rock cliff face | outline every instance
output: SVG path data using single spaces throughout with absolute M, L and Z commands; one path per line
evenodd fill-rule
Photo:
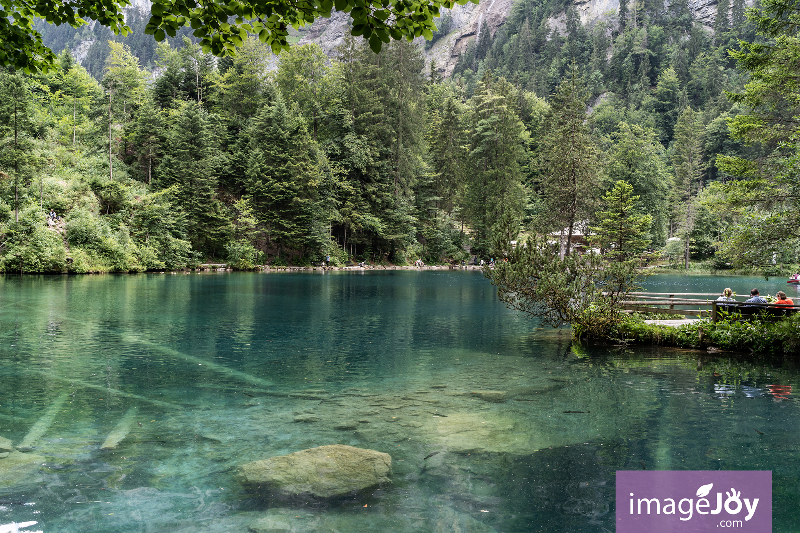
M 452 19 L 452 31 L 446 36 L 440 39 L 426 53 L 427 62 L 435 61 L 437 68 L 442 75 L 448 76 L 452 73 L 459 56 L 463 53 L 470 42 L 478 38 L 484 20 L 493 34 L 499 29 L 511 13 L 514 0 L 481 0 L 479 4 L 456 5 L 450 12 Z M 348 18 L 345 14 L 335 13 L 331 18 L 317 20 L 299 43 L 315 42 L 320 45 L 331 58 L 334 54 L 334 50 L 341 43 L 347 29 Z M 615 21 L 619 7 L 619 0 L 573 0 L 583 25 L 598 20 Z M 689 6 L 697 20 L 708 27 L 713 26 L 716 13 L 717 0 L 688 0 Z M 551 21 L 551 26 L 563 29 L 563 15 Z
M 480 29 L 485 21 L 493 35 L 502 25 L 510 14 L 515 0 L 481 0 L 479 4 L 468 3 L 462 6 L 456 5 L 450 12 L 452 19 L 452 31 L 446 36 L 438 40 L 426 53 L 427 62 L 435 61 L 438 71 L 445 76 L 450 76 L 460 55 L 464 52 L 469 43 L 480 38 Z M 300 44 L 314 42 L 321 46 L 329 57 L 334 57 L 336 49 L 342 42 L 349 25 L 349 17 L 344 13 L 334 12 L 330 19 L 318 19 L 303 35 Z M 574 0 L 574 4 L 584 24 L 603 19 L 614 21 L 619 7 L 619 0 Z M 708 27 L 713 26 L 716 13 L 717 0 L 688 0 L 689 6 L 697 20 Z M 149 15 L 150 0 L 131 0 L 131 5 L 127 10 L 136 9 Z M 86 41 L 73 52 L 80 62 L 85 56 L 88 46 L 94 41 Z M 552 21 L 553 27 L 563 27 L 563 16 Z
M 435 61 L 440 73 L 448 75 L 452 72 L 460 54 L 464 52 L 469 42 L 479 37 L 480 29 L 485 21 L 493 34 L 505 21 L 511 11 L 513 0 L 481 0 L 480 4 L 468 3 L 462 6 L 456 5 L 450 12 L 453 30 L 446 36 L 438 40 L 434 46 L 426 53 L 427 61 Z M 312 42 L 319 44 L 330 58 L 341 43 L 347 30 L 349 19 L 345 13 L 334 13 L 330 19 L 318 19 L 299 42 L 301 44 Z
M 577 9 L 583 23 L 585 24 L 594 20 L 611 17 L 616 17 L 619 6 L 619 0 L 574 0 L 573 3 Z M 693 12 L 694 18 L 704 25 L 711 27 L 714 23 L 718 0 L 688 0 L 689 9 Z M 665 0 L 665 4 L 669 6 L 670 0 Z M 753 2 L 747 1 L 748 5 Z
M 705 25 L 710 27 L 713 26 L 715 20 L 718 0 L 688 0 L 689 6 L 693 13 L 695 19 Z M 752 2 L 745 0 L 748 5 L 752 4 Z
M 616 17 L 619 6 L 619 0 L 575 0 L 573 3 L 577 10 L 583 24 L 591 21 L 608 17 Z

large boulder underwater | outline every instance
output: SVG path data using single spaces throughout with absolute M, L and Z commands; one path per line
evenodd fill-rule
M 249 489 L 265 491 L 284 497 L 307 496 L 318 498 L 331 498 L 343 496 L 378 486 L 390 482 L 392 460 L 390 455 L 373 450 L 363 449 L 345 445 L 335 444 L 308 449 L 282 456 L 277 456 L 245 464 L 240 469 L 239 478 L 243 485 Z

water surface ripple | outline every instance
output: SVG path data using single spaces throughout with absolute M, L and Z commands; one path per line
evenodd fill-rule
M 215 274 L 0 278 L 0 436 L 23 448 L 0 459 L 0 531 L 193 533 L 286 531 L 309 532 L 614 532 L 614 474 L 619 469 L 772 469 L 775 532 L 792 532 L 800 521 L 798 494 L 800 448 L 797 370 L 793 362 L 716 358 L 697 352 L 651 348 L 588 348 L 571 345 L 569 331 L 546 328 L 498 303 L 494 288 L 477 272 L 364 272 L 360 273 Z M 331 501 L 288 500 L 243 490 L 235 476 L 242 463 L 335 443 L 377 450 L 393 456 L 392 485 Z M 741 293 L 753 285 L 774 292 L 762 279 L 658 276 L 647 281 L 650 291 L 714 292 L 729 285 Z

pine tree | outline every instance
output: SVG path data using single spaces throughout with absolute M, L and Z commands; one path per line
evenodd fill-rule
M 639 197 L 633 194 L 633 186 L 623 180 L 615 181 L 614 187 L 603 198 L 603 209 L 596 214 L 599 221 L 598 226 L 590 228 L 596 233 L 595 241 L 600 244 L 602 251 L 613 261 L 627 261 L 632 259 L 643 252 L 650 242 L 647 233 L 650 228 L 652 221 L 651 215 L 642 215 L 636 207 Z
M 483 60 L 490 50 L 492 42 L 492 36 L 490 28 L 487 22 L 485 19 L 482 23 L 476 36 L 477 46 L 476 44 L 475 59 L 476 62 Z
M 680 82 L 675 71 L 671 66 L 660 73 L 654 95 L 655 100 L 654 109 L 656 112 L 656 124 L 659 130 L 659 137 L 662 144 L 666 146 L 671 142 L 674 135 L 674 128 L 679 114 L 680 94 Z
M 180 101 L 185 100 L 186 96 L 181 86 L 182 77 L 182 60 L 178 50 L 171 48 L 168 42 L 163 42 L 158 44 L 157 49 L 157 57 L 156 66 L 160 71 L 160 75 L 156 78 L 153 90 L 153 98 L 160 108 L 164 109 L 168 109 L 178 105 Z
M 247 166 L 245 192 L 251 200 L 267 237 L 267 247 L 277 250 L 279 258 L 286 252 L 304 251 L 312 223 L 312 205 L 315 192 L 312 182 L 316 173 L 314 166 L 316 149 L 302 118 L 287 110 L 279 92 L 273 101 L 264 105 L 258 115 L 251 120 L 248 130 L 248 149 L 250 154 Z
M 466 179 L 466 143 L 464 127 L 462 123 L 463 108 L 452 97 L 448 97 L 442 106 L 441 111 L 436 113 L 431 122 L 429 143 L 431 163 L 433 174 L 433 194 L 437 197 L 436 208 L 444 211 L 449 215 L 453 213 L 454 208 L 461 202 Z
M 258 113 L 263 101 L 264 92 L 268 90 L 267 78 L 269 53 L 267 46 L 263 44 L 256 38 L 248 38 L 238 50 L 231 67 L 214 80 L 214 93 L 211 97 L 214 110 L 228 117 L 233 128 L 232 134 L 236 136 L 246 127 L 244 123 L 249 118 Z
M 84 68 L 73 61 L 72 57 L 66 49 L 60 57 L 71 58 L 61 62 L 62 67 L 58 74 L 64 103 L 71 118 L 70 123 L 69 142 L 75 147 L 78 137 L 78 131 L 84 132 L 92 126 L 88 116 L 91 99 L 101 89 L 97 83 Z
M 526 18 L 517 40 L 517 70 L 528 73 L 536 70 L 536 62 L 534 44 L 534 38 L 531 31 L 529 19 Z
M 745 24 L 746 20 L 745 12 L 746 8 L 746 4 L 745 0 L 733 0 L 732 4 L 731 15 L 731 27 L 739 32 L 741 32 Z
M 307 44 L 300 46 L 296 46 L 282 52 L 279 57 L 279 65 L 276 77 L 276 83 L 286 101 L 297 102 L 304 116 L 310 125 L 314 140 L 317 140 L 320 126 L 322 99 L 326 57 L 323 50 L 317 44 Z
M 696 211 L 695 199 L 702 187 L 702 182 L 704 167 L 702 159 L 703 135 L 703 126 L 697 113 L 688 106 L 680 115 L 676 124 L 672 158 L 675 178 L 676 204 L 675 211 L 682 209 L 682 213 L 679 217 L 681 228 L 681 234 L 684 240 L 684 265 L 688 270 L 690 249 L 689 238 L 694 227 Z
M 210 78 L 214 68 L 214 61 L 213 56 L 204 53 L 200 46 L 192 42 L 188 37 L 183 36 L 183 47 L 178 51 L 182 61 L 183 79 L 182 85 L 189 99 L 202 103 L 209 99 L 210 85 Z
M 541 228 L 549 231 L 558 230 L 566 231 L 562 245 L 563 255 L 570 255 L 572 237 L 576 229 L 576 224 L 589 219 L 594 209 L 593 200 L 597 187 L 599 166 L 596 145 L 586 121 L 586 103 L 588 96 L 583 80 L 579 76 L 576 64 L 572 64 L 569 75 L 559 86 L 551 101 L 551 108 L 545 121 L 544 134 L 541 143 L 539 164 L 542 177 L 542 193 L 548 219 L 542 221 Z
M 229 224 L 225 219 L 222 207 L 216 198 L 218 166 L 215 160 L 216 147 L 210 135 L 207 114 L 196 102 L 184 102 L 173 116 L 165 145 L 163 158 L 156 172 L 155 187 L 163 189 L 173 187 L 174 204 L 185 218 L 187 237 L 194 249 L 213 256 L 221 252 L 230 230 Z
M 144 80 L 145 74 L 139 67 L 138 59 L 134 56 L 126 45 L 117 42 L 109 41 L 110 53 L 106 61 L 106 69 L 102 84 L 106 92 L 107 104 L 107 118 L 108 146 L 109 180 L 113 180 L 113 170 L 114 166 L 113 157 L 115 146 L 115 134 L 121 126 L 129 122 L 143 94 L 145 85 Z
M 20 73 L 9 73 L 0 71 L 0 179 L 12 178 L 14 182 L 13 190 L 14 196 L 13 200 L 15 221 L 19 220 L 20 197 L 23 189 L 30 176 L 30 164 L 32 144 L 30 138 L 34 124 L 32 118 L 33 108 L 31 96 L 31 91 L 28 80 Z
M 524 156 L 524 147 L 527 140 L 527 132 L 518 115 L 515 101 L 517 97 L 513 88 L 504 78 L 494 80 L 488 73 L 480 83 L 472 101 L 473 107 L 470 132 L 469 174 L 466 202 L 477 252 L 487 253 L 500 236 L 504 236 L 505 245 L 515 238 L 520 226 L 527 201 L 520 164 Z
M 151 98 L 147 98 L 143 103 L 135 121 L 129 125 L 127 136 L 130 141 L 136 164 L 148 184 L 152 183 L 153 173 L 161 152 L 164 141 L 163 135 L 164 121 L 161 112 Z
M 724 35 L 729 31 L 731 26 L 730 19 L 731 5 L 729 0 L 718 0 L 714 24 L 714 39 L 717 44 L 721 44 L 723 41 Z

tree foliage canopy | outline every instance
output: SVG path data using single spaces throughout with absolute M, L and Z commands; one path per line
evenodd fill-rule
M 441 7 L 451 8 L 456 4 L 465 4 L 468 0 L 314 0 L 225 0 L 199 3 L 194 0 L 152 0 L 151 17 L 144 31 L 159 41 L 163 41 L 167 36 L 174 37 L 181 27 L 191 27 L 204 52 L 220 56 L 232 56 L 250 34 L 256 35 L 276 53 L 289 47 L 288 28 L 300 28 L 312 23 L 318 18 L 329 18 L 334 10 L 348 13 L 352 21 L 352 35 L 365 38 L 373 51 L 378 52 L 384 43 L 403 38 L 410 40 L 421 36 L 431 40 L 436 29 L 433 19 L 439 16 Z M 34 18 L 40 18 L 56 25 L 67 24 L 77 28 L 92 19 L 117 34 L 127 35 L 131 31 L 125 20 L 123 8 L 130 5 L 130 0 L 81 0 L 66 2 L 55 0 L 42 0 L 33 4 L 24 0 L 0 0 L 0 64 L 30 72 L 54 66 L 56 55 L 42 42 L 42 35 L 34 29 Z
M 556 327 L 571 323 L 575 337 L 604 337 L 612 333 L 622 320 L 621 302 L 627 299 L 629 294 L 639 288 L 638 282 L 643 278 L 637 261 L 608 261 L 598 254 L 573 254 L 560 258 L 558 243 L 550 243 L 545 240 L 534 237 L 521 244 L 511 251 L 507 261 L 500 262 L 493 268 L 485 267 L 484 273 L 498 289 L 498 296 L 508 307 L 538 318 L 544 323 Z
M 742 43 L 742 50 L 730 53 L 751 76 L 743 92 L 727 95 L 734 101 L 747 107 L 749 112 L 729 119 L 731 136 L 748 144 L 759 144 L 765 147 L 766 156 L 754 159 L 721 155 L 717 159 L 717 167 L 739 179 L 726 187 L 727 199 L 732 206 L 744 209 L 745 216 L 732 230 L 723 244 L 723 251 L 735 266 L 750 266 L 768 273 L 778 256 L 800 244 L 800 116 L 800 39 L 797 34 L 800 23 L 800 0 L 763 0 L 760 9 L 750 9 L 747 16 L 766 40 Z

